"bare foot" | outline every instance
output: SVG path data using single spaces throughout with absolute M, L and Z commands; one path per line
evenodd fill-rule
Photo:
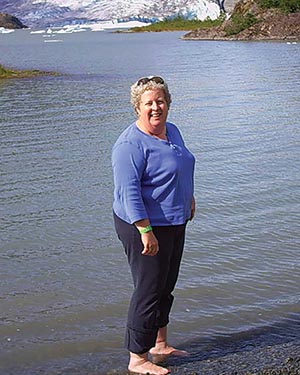
M 130 353 L 130 360 L 128 368 L 129 371 L 135 373 L 142 374 L 161 375 L 165 375 L 171 372 L 170 371 L 170 370 L 166 368 L 157 365 L 151 362 L 148 358 L 148 353 L 140 355 L 132 353 Z
M 156 355 L 167 356 L 172 355 L 183 356 L 187 356 L 189 353 L 183 350 L 180 350 L 166 344 L 161 344 L 163 345 L 157 344 L 156 345 L 156 346 L 151 349 L 150 352 L 151 355 Z
M 150 350 L 150 355 L 151 353 L 153 363 L 161 363 L 165 361 L 169 356 L 188 356 L 189 354 L 188 352 L 174 348 L 174 347 L 166 345 L 160 346 L 161 345 L 156 345 L 155 347 Z

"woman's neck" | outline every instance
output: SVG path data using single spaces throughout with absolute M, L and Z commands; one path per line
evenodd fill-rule
M 165 125 L 164 128 L 160 133 L 153 133 L 151 132 L 138 121 L 137 120 L 136 124 L 140 130 L 147 134 L 159 139 L 166 140 L 168 140 L 167 133 L 167 129 Z

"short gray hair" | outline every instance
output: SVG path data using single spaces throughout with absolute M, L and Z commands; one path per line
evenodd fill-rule
M 170 92 L 169 91 L 167 83 L 162 79 L 163 83 L 158 83 L 153 80 L 151 80 L 151 76 L 145 78 L 150 78 L 148 82 L 144 84 L 140 84 L 139 85 L 140 79 L 131 86 L 131 103 L 133 106 L 136 113 L 137 113 L 137 109 L 139 108 L 141 100 L 141 97 L 145 91 L 157 89 L 161 89 L 164 91 L 165 95 L 165 99 L 169 108 L 172 101 Z

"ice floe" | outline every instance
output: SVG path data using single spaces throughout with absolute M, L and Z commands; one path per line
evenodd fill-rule
M 44 42 L 49 43 L 56 43 L 63 42 L 63 40 L 57 39 L 47 39 L 49 40 L 44 40 Z
M 11 33 L 14 32 L 14 29 L 7 29 L 3 27 L 0 27 L 0 33 L 5 34 Z
M 129 29 L 134 27 L 138 27 L 145 26 L 149 25 L 151 23 L 148 23 L 137 21 L 120 22 L 112 20 L 110 21 L 104 21 L 93 23 L 82 24 L 70 25 L 66 25 L 62 27 L 55 27 L 49 28 L 45 30 L 36 30 L 29 32 L 32 34 L 44 34 L 50 37 L 54 34 L 67 34 L 83 32 L 88 31 L 99 31 L 125 29 Z

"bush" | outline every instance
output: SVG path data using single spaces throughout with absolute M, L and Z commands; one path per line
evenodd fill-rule
M 231 17 L 229 25 L 225 28 L 226 36 L 234 35 L 237 34 L 253 25 L 259 21 L 252 13 L 248 13 L 245 15 L 236 14 Z
M 285 12 L 290 13 L 300 12 L 300 1 L 298 0 L 260 0 L 260 3 L 262 7 L 267 8 L 278 8 Z
M 6 69 L 4 68 L 5 67 L 0 64 L 0 74 L 2 74 L 6 73 Z
M 202 21 L 196 19 L 192 20 L 189 20 L 181 16 L 171 19 L 165 19 L 162 21 L 156 22 L 148 26 L 132 28 L 131 31 L 137 32 L 148 31 L 154 31 L 158 32 L 163 31 L 173 31 L 188 30 L 192 30 L 202 28 L 207 28 L 220 25 L 223 21 L 225 17 L 221 16 L 216 20 L 209 19 Z
M 13 71 L 10 70 L 6 68 L 2 65 L 0 63 L 0 77 L 2 77 L 2 78 L 7 76 L 11 74 Z

